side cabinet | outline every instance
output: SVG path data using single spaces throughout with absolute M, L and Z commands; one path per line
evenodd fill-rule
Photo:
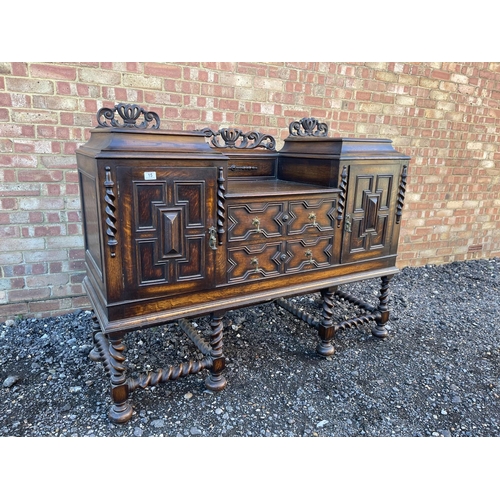
M 403 171 L 403 167 L 399 162 L 383 163 L 370 162 L 369 164 L 353 164 L 347 166 L 348 178 L 341 262 L 345 263 L 367 259 L 388 256 L 396 253 L 399 233 L 399 220 L 397 216 L 397 199 Z
M 157 305 L 159 300 L 170 300 L 175 296 L 194 294 L 215 288 L 217 245 L 222 244 L 216 230 L 220 223 L 217 218 L 217 207 L 221 173 L 227 168 L 227 156 L 212 150 L 206 142 L 204 134 L 197 132 L 146 130 L 139 128 L 101 126 L 91 131 L 91 139 L 76 152 L 82 195 L 82 208 L 85 236 L 87 277 L 84 284 L 95 305 L 94 309 L 100 323 L 105 329 L 120 328 L 125 318 L 145 316 L 167 307 Z
M 216 167 L 194 167 L 186 168 L 155 166 L 140 167 L 129 165 L 118 165 L 116 169 L 117 189 L 119 193 L 121 210 L 119 217 L 118 235 L 122 238 L 123 285 L 122 296 L 128 299 L 144 298 L 156 295 L 200 290 L 212 287 L 214 283 L 215 268 L 213 251 L 210 247 L 211 228 L 215 226 Z

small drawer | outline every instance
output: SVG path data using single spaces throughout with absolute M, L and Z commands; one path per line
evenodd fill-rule
M 282 236 L 283 230 L 284 204 L 281 202 L 265 202 L 263 203 L 250 203 L 235 205 L 229 205 L 227 210 L 228 224 L 228 242 L 243 241 L 252 241 Z
M 290 221 L 287 226 L 287 235 L 312 234 L 317 234 L 326 231 L 331 231 L 335 229 L 337 198 L 321 198 L 295 201 L 290 201 L 289 206 Z
M 278 276 L 282 273 L 283 263 L 286 257 L 282 250 L 282 243 L 278 242 L 273 244 L 253 245 L 234 248 L 228 250 L 228 264 L 227 268 L 228 282 L 237 282 Z
M 333 236 L 321 237 L 309 239 L 288 240 L 286 250 L 287 258 L 285 261 L 285 273 L 291 273 L 328 267 L 332 265 L 333 240 Z
M 274 177 L 275 171 L 276 158 L 233 158 L 228 161 L 228 176 L 232 178 L 263 177 Z

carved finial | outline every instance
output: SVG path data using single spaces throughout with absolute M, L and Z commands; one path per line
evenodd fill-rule
M 242 149 L 251 149 L 261 147 L 270 150 L 275 150 L 276 144 L 274 137 L 268 134 L 264 134 L 254 131 L 244 134 L 241 130 L 234 128 L 224 128 L 214 132 L 209 128 L 205 128 L 201 130 L 205 135 L 207 137 L 211 137 L 210 144 L 214 147 L 219 148 Z M 223 140 L 223 144 L 219 143 L 219 138 Z
M 305 117 L 299 121 L 295 121 L 290 124 L 289 127 L 290 136 L 327 136 L 328 130 L 328 125 L 325 123 L 320 123 L 317 119 L 312 117 L 310 118 Z M 314 131 L 315 127 L 318 130 Z
M 134 128 L 143 129 L 147 128 L 149 122 L 155 121 L 155 124 L 150 128 L 155 129 L 159 129 L 160 123 L 160 119 L 157 113 L 153 112 L 148 112 L 136 104 L 130 104 L 118 103 L 113 109 L 107 108 L 101 108 L 97 113 L 98 128 L 99 127 Z M 144 121 L 138 124 L 136 123 L 142 113 L 144 116 Z M 116 111 L 123 121 L 121 122 L 115 119 L 115 113 Z M 105 120 L 109 120 L 109 125 Z

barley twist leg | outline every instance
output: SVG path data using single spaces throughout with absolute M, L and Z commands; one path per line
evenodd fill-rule
M 377 309 L 378 313 L 376 321 L 376 326 L 372 330 L 373 335 L 379 338 L 383 338 L 387 337 L 388 333 L 386 326 L 389 319 L 388 297 L 389 293 L 389 283 L 392 277 L 393 276 L 385 276 L 381 278 L 382 283 L 379 295 L 379 304 Z
M 318 329 L 320 340 L 316 348 L 317 353 L 325 357 L 333 355 L 335 351 L 333 344 L 333 340 L 337 329 L 332 320 L 333 312 L 333 305 L 334 303 L 333 299 L 336 287 L 321 289 L 321 294 L 323 301 L 322 319 Z
M 209 375 L 205 380 L 205 384 L 208 389 L 214 391 L 221 391 L 226 387 L 227 381 L 222 374 L 225 368 L 225 360 L 222 349 L 223 343 L 223 325 L 222 321 L 224 314 L 219 312 L 214 312 L 211 316 L 211 321 L 210 325 L 212 330 L 210 341 L 211 351 L 210 356 L 213 362 Z
M 93 312 L 92 319 L 93 324 L 92 327 L 92 335 L 93 347 L 88 356 L 91 361 L 97 362 L 101 362 L 101 357 L 98 351 L 96 344 L 96 335 L 101 332 L 100 324 L 97 319 L 97 316 Z
M 111 395 L 113 400 L 113 404 L 110 409 L 108 414 L 111 421 L 115 423 L 125 423 L 132 417 L 133 409 L 129 399 L 129 389 L 126 374 L 126 369 L 124 365 L 125 357 L 123 353 L 125 347 L 122 341 L 122 337 L 118 338 L 110 339 L 108 348 L 109 350 L 109 363 L 108 368 L 111 380 Z

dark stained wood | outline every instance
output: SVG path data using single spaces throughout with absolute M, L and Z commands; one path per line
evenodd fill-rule
M 90 358 L 103 364 L 110 378 L 112 401 L 109 416 L 112 422 L 123 423 L 132 417 L 131 393 L 136 390 L 207 370 L 206 387 L 216 392 L 226 387 L 223 347 L 223 317 L 226 310 L 272 301 L 318 330 L 318 355 L 332 356 L 337 331 L 370 322 L 374 323 L 373 336 L 387 336 L 389 280 L 398 271 L 395 265 L 409 158 L 395 151 L 388 139 L 351 139 L 327 137 L 328 128 L 311 117 L 289 124 L 290 135 L 281 151 L 276 151 L 274 138 L 255 132 L 244 133 L 236 129 L 185 131 L 160 131 L 159 118 L 138 107 L 117 104 L 114 110 L 99 111 L 99 127 L 91 131 L 90 140 L 77 151 L 85 240 L 87 276 L 83 282 L 95 312 L 94 345 Z M 131 378 L 125 371 L 123 337 L 139 328 L 176 321 L 202 354 L 202 359 L 192 360 Z M 378 306 L 371 306 L 338 290 L 340 284 L 372 278 L 382 279 Z M 321 292 L 324 307 L 319 319 L 297 308 L 287 298 L 317 291 Z M 348 301 L 362 310 L 358 317 L 338 323 L 333 322 L 334 298 Z M 188 320 L 209 314 L 211 318 L 210 343 L 204 342 Z

